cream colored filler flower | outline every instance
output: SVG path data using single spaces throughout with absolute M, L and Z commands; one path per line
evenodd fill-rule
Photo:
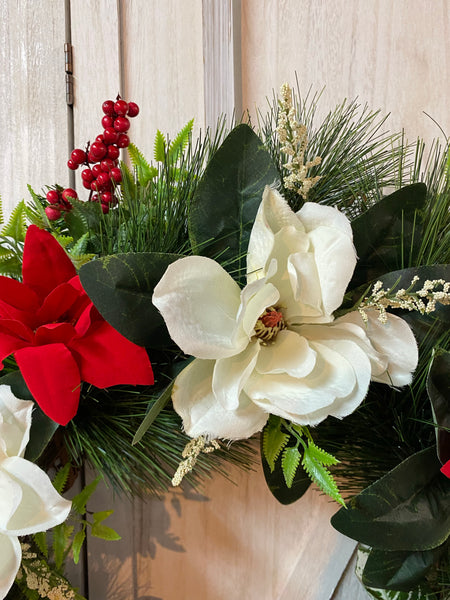
M 176 378 L 173 393 L 174 408 L 182 418 L 186 433 L 192 437 L 235 439 L 245 438 L 262 429 L 271 413 L 301 425 L 316 425 L 330 415 L 341 418 L 353 412 L 365 397 L 371 380 L 402 386 L 409 383 L 418 358 L 417 345 L 409 326 L 400 318 L 390 314 L 385 325 L 378 320 L 376 311 L 367 311 L 367 324 L 356 310 L 334 320 L 333 313 L 340 305 L 356 264 L 350 223 L 344 215 L 334 208 L 308 202 L 295 214 L 278 192 L 267 186 L 251 233 L 247 261 L 247 285 L 243 290 L 218 263 L 206 257 L 194 256 L 183 258 L 170 265 L 154 291 L 153 301 L 165 319 L 170 335 L 183 351 L 196 357 Z
M 13 583 L 21 562 L 22 551 L 18 537 L 43 531 L 62 523 L 68 516 L 72 503 L 66 500 L 57 493 L 46 473 L 33 463 L 23 458 L 29 435 L 31 424 L 31 414 L 35 403 L 17 399 L 12 393 L 8 385 L 0 385 L 0 598 L 4 599 Z

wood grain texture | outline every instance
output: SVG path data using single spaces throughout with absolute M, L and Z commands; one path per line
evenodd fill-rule
M 318 117 L 323 116 L 345 98 L 358 98 L 364 106 L 365 102 L 373 109 L 381 109 L 383 114 L 392 113 L 387 123 L 390 131 L 398 131 L 404 128 L 409 139 L 413 140 L 418 136 L 430 141 L 434 137 L 443 137 L 442 132 L 422 111 L 428 112 L 440 125 L 448 137 L 450 133 L 450 115 L 447 98 L 450 86 L 450 5 L 447 0 L 324 0 L 245 0 L 242 5 L 242 54 L 243 102 L 255 115 L 255 107 L 265 107 L 265 97 L 270 97 L 286 81 L 294 85 L 296 73 L 303 96 L 311 88 L 317 92 L 325 87 L 319 106 Z
M 337 507 L 311 489 L 300 502 L 290 506 L 281 506 L 268 492 L 261 471 L 249 474 L 234 469 L 232 476 L 236 485 L 217 477 L 198 492 L 183 494 L 179 489 L 167 494 L 163 500 L 150 499 L 146 502 L 116 500 L 113 506 L 104 489 L 98 492 L 89 509 L 96 510 L 114 507 L 115 513 L 110 519 L 123 535 L 121 542 L 104 544 L 92 538 L 89 542 L 90 597 L 112 600 L 171 600 L 198 598 L 204 600 L 292 600 L 296 598 L 323 600 L 330 598 L 353 552 L 354 542 L 343 537 L 331 528 L 328 520 Z
M 2 145 L 0 156 L 0 193 L 6 217 L 22 198 L 29 199 L 27 183 L 39 192 L 45 184 L 51 185 L 58 182 L 64 185 L 67 178 L 66 156 L 67 148 L 67 110 L 65 100 L 64 44 L 65 38 L 63 1 L 56 3 L 51 0 L 43 0 L 35 3 L 0 0 L 0 13 L 2 17 L 0 24 L 0 101 L 2 108 L 0 112 L 0 126 Z

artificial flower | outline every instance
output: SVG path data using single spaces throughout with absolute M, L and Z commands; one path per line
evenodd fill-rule
M 248 437 L 263 427 L 270 413 L 302 425 L 316 425 L 330 415 L 341 418 L 353 412 L 365 397 L 371 379 L 402 385 L 411 381 L 411 372 L 417 364 L 417 345 L 409 327 L 401 318 L 390 316 L 386 327 L 372 323 L 369 329 L 352 314 L 334 320 L 333 313 L 341 304 L 356 263 L 351 227 L 347 218 L 334 208 L 308 202 L 295 214 L 282 197 L 274 189 L 266 188 L 251 234 L 247 261 L 248 283 L 242 291 L 227 272 L 213 260 L 199 256 L 186 257 L 171 264 L 154 291 L 153 301 L 163 315 L 171 337 L 183 351 L 196 357 L 176 378 L 173 394 L 174 409 L 181 415 L 187 435 L 235 439 Z
M 21 547 L 18 537 L 44 531 L 61 523 L 67 518 L 71 507 L 71 502 L 65 499 L 57 493 L 46 473 L 33 463 L 22 458 L 28 441 L 31 424 L 31 415 L 34 403 L 30 401 L 19 400 L 12 393 L 8 385 L 0 385 L 0 558 L 0 598 L 4 599 L 13 583 L 21 562 Z
M 65 425 L 75 416 L 79 403 L 81 380 L 100 388 L 121 384 L 153 384 L 153 374 L 146 351 L 123 337 L 103 319 L 83 289 L 70 258 L 51 234 L 31 224 L 26 235 L 23 256 L 22 282 L 4 276 L 0 277 L 0 362 L 12 353 L 31 393 L 44 412 L 57 423 Z

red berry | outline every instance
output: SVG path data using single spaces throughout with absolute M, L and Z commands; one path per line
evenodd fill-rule
M 127 114 L 129 106 L 127 102 L 125 100 L 121 99 L 115 102 L 114 107 L 114 111 L 120 116 L 124 116 Z
M 115 119 L 114 124 L 114 129 L 119 132 L 121 133 L 125 133 L 129 130 L 130 126 L 130 122 L 128 118 L 123 116 L 120 116 Z
M 70 159 L 67 161 L 67 165 L 69 169 L 73 170 L 77 170 L 79 165 L 80 164 L 75 163 L 72 159 Z
M 133 118 L 139 114 L 139 107 L 136 103 L 132 102 L 131 101 L 128 105 L 128 116 Z
M 116 184 L 120 183 L 122 180 L 122 176 L 120 168 L 116 167 L 112 169 L 111 170 L 110 175 L 112 176 L 111 177 Z
M 46 195 L 46 197 L 47 201 L 51 204 L 58 204 L 60 200 L 60 193 L 56 190 L 49 190 Z
M 91 145 L 89 154 L 90 153 L 98 161 L 102 159 L 106 156 L 107 152 L 107 148 L 105 144 L 99 141 L 96 141 Z
M 94 178 L 98 177 L 98 175 L 104 170 L 101 168 L 101 164 L 95 164 L 92 168 L 92 172 L 94 176 Z
M 107 151 L 107 158 L 114 160 L 118 159 L 120 152 L 119 148 L 115 145 L 109 145 Z M 121 135 L 125 135 L 120 133 L 119 138 L 120 140 Z
M 108 185 L 110 181 L 110 177 L 109 173 L 103 171 L 98 175 L 97 179 L 97 183 L 99 188 L 103 188 Z
M 87 156 L 89 164 L 90 163 L 94 163 L 98 162 L 98 158 L 97 160 L 94 155 L 89 151 Z
M 116 143 L 119 135 L 118 131 L 116 131 L 113 127 L 109 127 L 105 129 L 103 134 L 104 142 L 108 144 Z
M 105 115 L 102 119 L 101 123 L 104 128 L 112 127 L 114 122 L 114 118 L 113 117 L 109 115 Z
M 100 187 L 97 182 L 97 180 L 96 179 L 91 182 L 91 186 L 90 186 L 92 191 L 97 192 L 99 191 Z
M 96 193 L 95 193 L 91 196 L 90 201 L 93 202 L 99 202 L 99 195 Z
M 100 133 L 97 137 L 96 135 L 95 142 L 98 142 L 103 143 L 104 141 L 103 135 L 101 134 Z
M 108 214 L 109 210 L 109 204 L 105 203 L 102 202 L 101 205 L 102 211 L 104 214 Z
M 128 135 L 121 133 L 119 136 L 117 143 L 118 148 L 125 148 L 129 146 L 130 142 Z
M 84 150 L 77 148 L 72 151 L 70 157 L 71 160 L 78 165 L 83 164 L 86 160 L 86 153 Z
M 61 213 L 60 212 L 56 207 L 52 206 L 46 206 L 45 211 L 47 218 L 51 221 L 57 220 L 61 217 Z
M 91 181 L 89 180 L 90 181 L 86 180 L 83 180 L 82 183 L 84 188 L 88 189 L 89 191 L 91 188 Z
M 65 202 L 69 203 L 70 199 L 76 199 L 78 198 L 77 193 L 74 189 L 70 188 L 67 188 L 63 190 L 62 194 L 62 198 Z
M 100 196 L 102 204 L 103 203 L 109 204 L 112 202 L 113 198 L 113 194 L 110 192 L 103 192 Z
M 102 103 L 102 109 L 106 116 L 107 115 L 112 115 L 114 112 L 114 103 L 112 100 L 108 100 Z
M 108 172 L 116 166 L 116 165 L 115 161 L 109 158 L 105 158 L 107 159 L 102 160 L 100 164 L 101 170 L 105 172 Z
M 81 176 L 83 180 L 84 181 L 91 182 L 95 177 L 95 176 L 92 170 L 88 168 L 86 169 L 85 169 L 81 172 Z

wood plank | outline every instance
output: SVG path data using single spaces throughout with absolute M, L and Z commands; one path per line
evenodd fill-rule
M 265 600 L 290 600 L 295 597 L 322 600 L 330 597 L 353 551 L 354 543 L 337 533 L 329 524 L 329 519 L 337 507 L 311 489 L 300 501 L 290 506 L 282 506 L 270 495 L 260 471 L 249 474 L 234 469 L 233 478 L 235 485 L 217 476 L 199 492 L 183 493 L 179 490 L 168 493 L 163 500 L 149 499 L 145 502 L 117 500 L 112 505 L 109 493 L 99 489 L 89 508 L 94 511 L 114 508 L 116 512 L 110 520 L 123 536 L 122 541 L 106 544 L 94 539 L 89 542 L 90 579 L 90 597 L 108 600 L 127 600 L 133 598 L 176 600 L 180 598 L 196 598 L 220 600 L 236 600 L 243 597 Z
M 363 106 L 366 102 L 373 109 L 381 109 L 383 114 L 392 113 L 387 124 L 391 131 L 405 130 L 408 138 L 413 141 L 418 135 L 429 141 L 435 137 L 443 137 L 439 129 L 422 111 L 429 113 L 440 125 L 446 134 L 450 135 L 450 116 L 447 103 L 448 90 L 450 86 L 450 46 L 446 41 L 450 36 L 450 6 L 446 0 L 397 0 L 393 2 L 382 0 L 305 0 L 300 3 L 295 0 L 246 0 L 242 6 L 242 52 L 243 102 L 255 116 L 255 106 L 264 107 L 266 99 L 286 81 L 294 85 L 296 73 L 302 94 L 306 94 L 310 87 L 318 92 L 325 86 L 318 108 L 318 117 L 322 116 L 345 98 L 358 98 Z
M 39 192 L 46 185 L 51 185 L 57 182 L 64 185 L 67 180 L 66 154 L 67 142 L 67 111 L 65 97 L 64 43 L 65 39 L 64 4 L 46 0 L 37 3 L 19 2 L 11 0 L 0 0 L 0 10 L 2 17 L 0 24 L 0 103 L 2 107 L 0 114 L 0 128 L 3 148 L 0 154 L 0 193 L 6 215 L 23 198 L 29 199 L 27 183 Z

